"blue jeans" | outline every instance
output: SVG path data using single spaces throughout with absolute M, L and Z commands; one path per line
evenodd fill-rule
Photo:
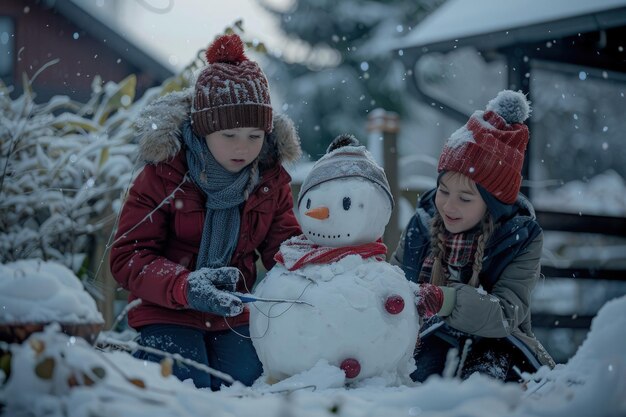
M 139 344 L 161 350 L 172 354 L 177 353 L 184 357 L 205 365 L 229 375 L 246 386 L 250 386 L 262 373 L 262 366 L 250 339 L 239 335 L 249 336 L 249 326 L 241 326 L 234 329 L 214 332 L 204 331 L 195 328 L 171 324 L 157 324 L 145 326 L 139 329 L 140 339 Z M 215 391 L 226 382 L 203 371 L 194 367 L 175 362 L 172 373 L 181 380 L 191 378 L 197 388 L 210 388 Z M 132 355 L 137 358 L 154 362 L 160 362 L 164 356 L 138 350 Z

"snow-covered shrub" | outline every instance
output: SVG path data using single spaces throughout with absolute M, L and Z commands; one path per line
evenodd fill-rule
M 91 99 L 86 103 L 78 103 L 65 96 L 56 96 L 42 104 L 34 103 L 35 94 L 26 80 L 23 95 L 14 100 L 10 97 L 8 88 L 0 86 L 0 263 L 31 258 L 59 261 L 77 273 L 93 250 L 96 237 L 108 238 L 114 224 L 120 200 L 133 175 L 137 146 L 133 141 L 135 133 L 133 123 L 138 112 L 165 89 L 172 87 L 171 83 L 148 90 L 139 101 L 135 101 L 136 76 L 130 75 L 119 83 L 108 82 L 103 85 L 99 76 L 93 78 Z

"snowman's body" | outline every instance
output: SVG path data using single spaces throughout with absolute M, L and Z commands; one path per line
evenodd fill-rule
M 395 377 L 400 381 L 408 381 L 410 372 L 414 369 L 413 355 L 419 327 L 413 292 L 401 269 L 384 262 L 380 256 L 368 256 L 384 245 L 376 241 L 382 234 L 391 214 L 391 202 L 381 187 L 363 178 L 349 177 L 320 183 L 301 195 L 299 206 L 300 223 L 304 234 L 284 243 L 281 247 L 282 263 L 278 263 L 255 289 L 254 295 L 259 297 L 301 300 L 311 304 L 269 303 L 254 303 L 250 308 L 250 332 L 266 376 L 271 380 L 279 380 L 308 370 L 321 360 L 342 368 L 350 381 L 379 376 Z M 300 264 L 297 259 L 308 259 L 317 253 L 332 254 L 341 250 L 348 251 L 327 263 L 316 262 Z M 298 244 L 305 242 L 315 248 L 311 256 L 299 257 Z
M 324 266 L 306 266 L 297 272 L 291 272 L 281 265 L 274 267 L 256 289 L 255 294 L 261 296 L 304 300 L 313 305 L 256 303 L 251 308 L 251 319 L 250 330 L 254 344 L 267 376 L 272 380 L 279 380 L 310 369 L 321 359 L 327 360 L 331 365 L 353 367 L 352 359 L 359 364 L 360 372 L 351 379 L 355 380 L 387 374 L 406 380 L 414 368 L 412 358 L 418 331 L 417 315 L 412 301 L 413 295 L 401 270 L 385 262 L 361 259 L 359 255 L 350 255 L 338 261 Z M 386 310 L 387 299 L 398 296 L 402 298 L 404 307 L 399 313 L 393 314 Z

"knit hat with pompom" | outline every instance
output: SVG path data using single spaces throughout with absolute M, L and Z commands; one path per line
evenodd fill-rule
M 237 34 L 219 36 L 207 49 L 206 54 L 208 65 L 201 71 L 196 82 L 191 114 L 192 126 L 195 134 L 201 137 L 220 130 L 244 127 L 257 127 L 269 134 L 272 130 L 272 111 L 269 88 L 267 78 L 256 62 L 249 60 L 244 53 L 244 44 Z
M 383 169 L 378 165 L 369 152 L 353 135 L 344 134 L 336 137 L 327 148 L 326 154 L 321 157 L 313 166 L 311 170 L 303 182 L 300 189 L 297 205 L 299 207 L 303 197 L 310 189 L 325 182 L 340 178 L 359 177 L 369 181 L 380 186 L 390 200 L 390 204 L 393 209 L 394 201 L 387 178 Z
M 452 134 L 445 144 L 439 160 L 438 172 L 451 171 L 458 172 L 470 178 L 503 203 L 511 205 L 515 202 L 520 189 L 522 177 L 521 172 L 524 160 L 524 155 L 529 139 L 528 127 L 523 123 L 528 117 L 531 110 L 526 96 L 522 93 L 509 90 L 502 90 L 488 104 L 485 111 L 476 111 L 465 125 Z

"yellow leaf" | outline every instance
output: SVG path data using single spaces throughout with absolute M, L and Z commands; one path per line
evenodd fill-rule
M 104 104 L 104 110 L 97 122 L 102 126 L 111 112 L 120 108 L 128 108 L 132 103 L 135 97 L 136 89 L 137 79 L 135 74 L 131 74 L 123 80 L 117 85 L 118 89 L 115 93 L 107 98 Z
M 34 350 L 37 355 L 41 354 L 45 349 L 45 343 L 42 341 L 38 339 L 31 338 L 30 340 L 29 338 L 29 344 L 33 350 Z
M 28 96 L 30 98 L 32 95 L 32 90 L 30 81 L 26 73 L 24 71 L 22 74 L 22 82 L 24 95 Z
M 161 371 L 161 375 L 164 377 L 168 377 L 172 375 L 173 369 L 173 362 L 171 358 L 167 357 L 160 361 Z
M 0 370 L 2 370 L 5 374 L 7 377 L 10 373 L 11 365 L 11 353 L 6 352 L 8 353 L 3 353 L 0 357 Z
M 160 93 L 162 95 L 164 95 L 171 92 L 180 91 L 185 87 L 185 83 L 182 76 L 178 76 L 169 78 L 162 83 L 162 89 Z
M 109 154 L 109 147 L 107 146 L 108 147 L 104 147 L 101 152 L 98 166 L 100 169 L 107 160 L 108 160 Z
M 136 378 L 133 378 L 129 379 L 129 381 L 130 383 L 140 388 L 146 389 L 145 388 L 145 383 L 140 379 Z
M 59 129 L 65 128 L 66 131 L 70 130 L 79 131 L 84 131 L 91 132 L 99 130 L 99 126 L 92 121 L 74 114 L 68 113 L 64 113 L 55 118 L 53 126 Z
M 83 381 L 85 386 L 91 386 L 95 383 L 88 375 L 84 374 L 83 375 Z
M 92 373 L 97 377 L 100 379 L 104 379 L 105 375 L 106 377 L 106 372 L 104 368 L 98 366 L 91 369 Z
M 51 379 L 54 372 L 55 362 L 54 358 L 50 357 L 46 357 L 36 365 L 35 369 L 35 373 L 39 378 L 47 380 Z

